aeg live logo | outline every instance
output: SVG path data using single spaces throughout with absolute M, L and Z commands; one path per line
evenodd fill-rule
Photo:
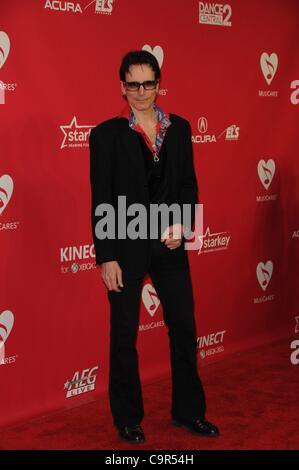
M 76 371 L 71 381 L 67 380 L 63 388 L 67 390 L 66 398 L 69 398 L 85 393 L 95 390 L 96 385 L 96 381 L 97 375 L 95 371 L 100 367 L 96 366 L 94 368 L 88 369 L 83 370 L 82 372 Z

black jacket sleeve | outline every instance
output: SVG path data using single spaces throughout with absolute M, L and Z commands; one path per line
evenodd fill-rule
M 186 120 L 186 129 L 184 139 L 184 148 L 185 154 L 183 170 L 182 181 L 179 198 L 181 209 L 183 204 L 191 204 L 191 226 L 186 227 L 192 231 L 193 229 L 195 218 L 195 214 L 196 208 L 195 204 L 198 204 L 198 188 L 196 176 L 194 166 L 193 156 L 192 137 L 192 132 L 190 123 Z
M 90 173 L 91 195 L 91 216 L 92 232 L 96 257 L 96 264 L 99 265 L 105 262 L 116 260 L 116 239 L 98 239 L 95 232 L 96 223 L 102 218 L 95 215 L 96 208 L 99 204 L 108 203 L 114 207 L 113 202 L 113 171 L 114 151 L 113 134 L 111 130 L 107 129 L 101 124 L 91 131 L 89 139 L 90 155 Z

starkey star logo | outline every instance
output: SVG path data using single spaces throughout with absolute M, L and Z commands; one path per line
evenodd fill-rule
M 228 249 L 231 237 L 228 232 L 219 232 L 211 233 L 210 228 L 211 227 L 207 227 L 206 231 L 203 235 L 199 236 L 200 248 L 198 252 L 198 255 L 210 252 L 224 250 Z
M 78 125 L 76 116 L 74 116 L 71 121 L 69 125 L 61 125 L 60 128 L 64 136 L 61 144 L 60 149 L 69 148 L 78 148 L 89 147 L 89 141 L 88 143 L 90 133 L 94 125 Z

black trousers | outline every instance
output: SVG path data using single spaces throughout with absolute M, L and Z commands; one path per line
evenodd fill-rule
M 162 305 L 164 320 L 168 330 L 171 358 L 172 384 L 172 394 L 171 417 L 187 424 L 198 418 L 204 418 L 206 407 L 204 390 L 197 369 L 197 350 L 194 314 L 194 301 L 189 267 L 188 263 L 176 266 L 169 251 L 175 252 L 164 247 L 165 253 L 151 255 L 149 274 Z M 110 404 L 115 426 L 140 424 L 144 414 L 142 394 L 138 365 L 138 355 L 136 347 L 137 334 L 139 325 L 139 316 L 142 284 L 143 278 L 136 279 L 123 279 L 124 286 L 122 292 L 108 291 L 110 306 L 110 359 L 109 392 Z

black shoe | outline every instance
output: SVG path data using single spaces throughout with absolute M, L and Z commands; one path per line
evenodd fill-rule
M 204 419 L 197 419 L 190 424 L 186 424 L 179 421 L 175 420 L 172 421 L 175 426 L 179 427 L 183 426 L 187 428 L 194 433 L 198 435 L 209 437 L 218 437 L 220 433 L 218 428 L 213 424 L 209 422 Z
M 122 426 L 118 427 L 118 431 L 121 438 L 131 443 L 136 444 L 145 442 L 145 438 L 144 433 L 140 425 L 133 425 L 131 426 Z

